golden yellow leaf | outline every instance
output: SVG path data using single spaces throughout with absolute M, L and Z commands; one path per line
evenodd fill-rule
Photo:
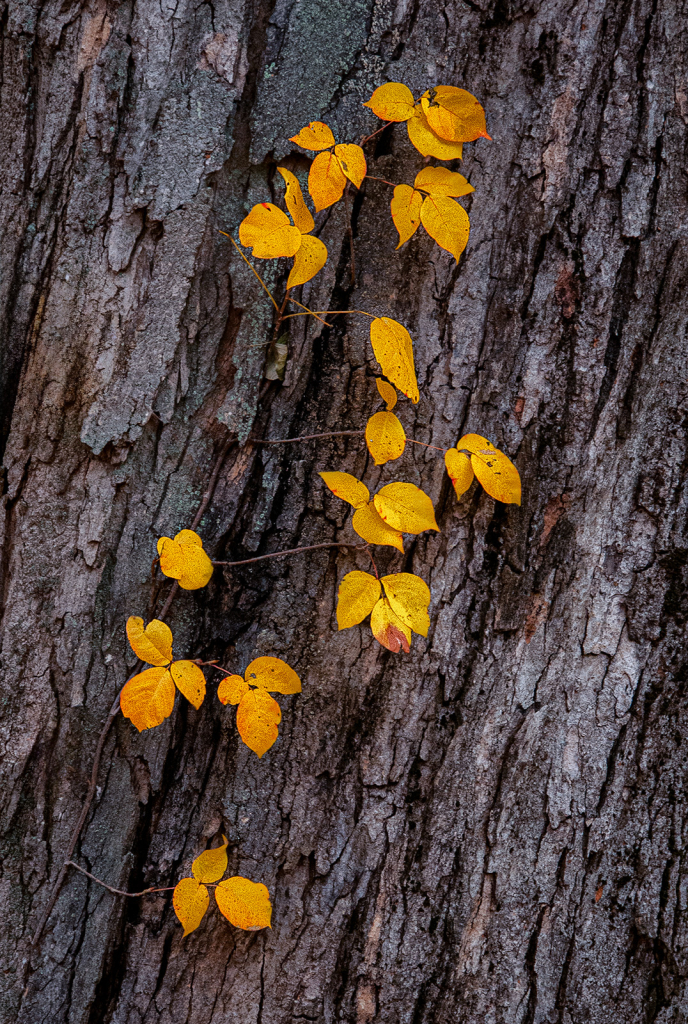
M 278 167 L 277 169 L 284 180 L 286 185 L 285 202 L 294 223 L 301 233 L 305 234 L 313 230 L 315 223 L 313 218 L 304 201 L 300 184 L 295 175 L 286 168 Z
M 173 895 L 173 908 L 184 929 L 184 937 L 194 931 L 200 924 L 207 910 L 209 903 L 209 893 L 205 885 L 201 884 L 194 878 L 184 878 L 176 885 Z
M 467 91 L 449 86 L 438 86 L 435 90 L 435 100 L 442 108 L 451 113 L 456 120 L 452 124 L 454 138 L 468 143 L 480 137 L 490 140 L 491 136 L 487 135 L 484 109 L 476 98 Z
M 132 649 L 139 659 L 154 666 L 160 666 L 167 665 L 172 659 L 172 633 L 169 627 L 160 620 L 153 619 L 144 630 L 143 619 L 139 617 L 130 616 L 127 621 L 126 628 L 128 639 Z
M 386 381 L 380 378 L 376 378 L 376 382 L 379 394 L 385 403 L 387 411 L 391 411 L 397 403 L 397 398 L 396 389 Z
M 285 662 L 277 657 L 263 656 L 252 661 L 248 666 L 245 672 L 245 680 L 252 685 L 264 688 L 269 691 L 285 694 L 292 694 L 301 692 L 301 680 L 295 671 Z
M 430 623 L 428 608 L 431 597 L 430 591 L 426 583 L 416 575 L 408 573 L 397 573 L 382 577 L 381 582 L 392 609 L 406 626 L 423 636 L 427 636 Z
M 365 436 L 368 449 L 376 465 L 382 465 L 399 457 L 403 454 L 406 442 L 406 436 L 401 422 L 392 411 L 380 411 L 371 416 L 367 423 L 365 430 Z
M 441 196 L 460 197 L 471 193 L 475 190 L 465 177 L 457 172 L 453 172 L 444 167 L 428 166 L 420 171 L 415 178 L 414 187 L 418 189 L 422 189 L 432 195 Z
M 319 121 L 315 121 L 310 123 L 305 127 L 295 136 L 288 139 L 303 148 L 310 151 L 320 151 L 332 147 L 335 143 L 334 135 L 331 130 L 325 123 Z
M 228 841 L 223 834 L 224 841 L 221 846 L 205 851 L 195 858 L 192 864 L 192 873 L 197 881 L 203 883 L 216 883 L 226 871 L 228 863 L 227 849 Z
M 459 257 L 465 248 L 469 238 L 470 224 L 466 211 L 456 202 L 452 198 L 430 195 L 425 199 L 421 208 L 421 221 L 429 235 L 436 241 L 438 245 L 452 254 L 458 262 Z
M 217 694 L 219 701 L 225 705 L 230 704 L 234 705 L 239 704 L 244 695 L 249 692 L 250 688 L 244 678 L 238 675 L 231 675 L 223 678 L 218 688 Z
M 474 478 L 474 473 L 470 457 L 464 453 L 459 451 L 455 448 L 449 448 L 445 454 L 445 464 L 456 494 L 459 499 L 470 487 Z
M 341 168 L 346 177 L 359 189 L 366 175 L 367 169 L 366 161 L 364 151 L 359 145 L 353 144 L 340 144 L 335 147 L 334 152 L 339 162 Z
M 287 288 L 292 288 L 303 284 L 310 280 L 322 269 L 328 258 L 328 250 L 324 243 L 317 237 L 310 235 L 303 235 L 301 245 L 294 258 L 294 262 L 287 281 Z
M 351 523 L 352 527 L 359 536 L 368 543 L 383 546 L 392 546 L 404 553 L 402 533 L 388 526 L 381 518 L 375 509 L 373 501 L 366 505 L 354 511 Z
M 383 597 L 376 604 L 371 614 L 371 629 L 375 637 L 382 646 L 394 653 L 398 653 L 400 649 L 409 654 L 411 639 L 411 630 L 396 614 L 387 599 Z
M 298 228 L 291 224 L 286 214 L 272 203 L 261 203 L 254 206 L 241 223 L 239 229 L 239 237 L 242 245 L 252 248 L 254 257 L 265 259 L 294 256 L 300 247 L 302 235 Z
M 174 661 L 169 670 L 178 689 L 196 709 L 199 709 L 204 700 L 206 689 L 206 682 L 205 677 L 199 666 L 189 660 Z
M 171 713 L 174 707 L 175 689 L 172 677 L 168 669 L 163 667 L 155 667 L 146 670 L 127 681 L 120 696 L 121 713 L 134 724 L 139 732 L 160 725 Z
M 400 184 L 395 187 L 390 205 L 392 218 L 399 235 L 397 249 L 407 241 L 416 231 L 420 223 L 420 211 L 423 199 L 423 195 L 407 184 Z
M 183 530 L 172 539 L 163 536 L 158 540 L 157 547 L 160 558 L 160 566 L 163 574 L 178 581 L 180 588 L 188 590 L 198 589 L 208 584 L 213 572 L 212 562 L 203 549 L 201 538 L 194 531 Z
M 381 586 L 379 580 L 367 573 L 356 570 L 345 575 L 340 584 L 338 592 L 337 615 L 338 629 L 341 630 L 358 624 L 370 614 L 381 594 Z
M 203 543 L 201 537 L 194 531 L 189 529 L 185 529 L 178 532 L 174 537 L 174 541 L 182 545 L 189 545 L 203 548 Z
M 407 125 L 409 140 L 422 155 L 444 160 L 462 159 L 462 143 L 450 142 L 441 138 L 432 131 L 425 116 L 420 109 L 417 109 L 412 117 L 408 120 Z
M 371 321 L 370 336 L 374 354 L 386 377 L 403 393 L 415 403 L 419 402 L 419 394 L 414 362 L 412 340 L 405 327 L 393 319 L 386 317 L 380 317 Z
M 221 912 L 233 926 L 250 931 L 256 931 L 270 926 L 272 909 L 268 889 L 261 883 L 254 883 L 240 876 L 235 876 L 220 882 L 215 891 L 216 901 Z
M 277 738 L 278 732 L 277 726 L 281 720 L 281 711 L 276 701 L 263 689 L 258 689 L 247 692 L 240 701 L 237 711 L 237 728 L 244 743 L 260 757 L 271 747 Z
M 405 84 L 392 82 L 384 84 L 376 89 L 369 100 L 362 105 L 371 109 L 375 115 L 386 121 L 403 122 L 413 115 L 415 102 L 413 94 Z
M 470 451 L 473 470 L 478 480 L 489 495 L 495 499 L 507 503 L 521 504 L 521 485 L 520 476 L 517 469 L 504 453 L 494 447 L 490 441 L 480 435 L 470 434 L 461 438 L 457 444 L 457 449 Z
M 334 471 L 336 472 L 323 472 L 319 474 L 329 489 L 338 497 L 347 502 L 355 508 L 360 508 L 367 504 L 370 498 L 368 488 L 360 481 L 349 473 Z
M 381 517 L 387 524 L 403 533 L 418 534 L 427 530 L 440 530 L 436 523 L 432 501 L 422 490 L 410 483 L 396 482 L 384 486 L 374 497 L 374 505 Z
M 329 151 L 318 154 L 313 161 L 309 170 L 308 187 L 317 213 L 341 199 L 347 180 L 335 155 Z

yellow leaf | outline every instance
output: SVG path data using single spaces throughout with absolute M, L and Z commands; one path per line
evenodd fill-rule
M 185 529 L 178 532 L 174 537 L 174 541 L 182 545 L 189 545 L 203 548 L 203 543 L 201 538 L 194 530 Z
M 140 660 L 155 666 L 167 665 L 172 659 L 172 633 L 169 627 L 160 620 L 153 619 L 144 630 L 143 618 L 131 616 L 127 619 L 126 629 L 129 642 L 134 652 Z
M 367 169 L 365 155 L 363 149 L 359 146 L 355 144 L 340 144 L 335 147 L 334 152 L 339 162 L 341 168 L 346 177 L 359 189 L 366 175 Z
M 506 503 L 521 504 L 521 485 L 520 476 L 517 469 L 504 453 L 494 447 L 490 441 L 480 435 L 470 434 L 461 438 L 457 445 L 457 449 L 470 451 L 471 455 L 471 463 L 476 476 L 483 487 L 492 498 Z
M 388 600 L 383 597 L 376 604 L 371 614 L 371 629 L 375 637 L 382 646 L 394 653 L 398 653 L 400 649 L 409 654 L 411 639 L 411 630 L 401 621 L 392 608 Z
M 407 241 L 416 231 L 420 223 L 420 211 L 423 199 L 422 194 L 407 184 L 400 184 L 395 187 L 390 206 L 392 218 L 399 235 L 397 249 Z
M 194 662 L 188 660 L 174 661 L 170 667 L 170 672 L 177 687 L 180 691 L 195 708 L 199 709 L 204 700 L 206 689 L 206 681 L 203 672 Z
M 351 627 L 360 623 L 370 614 L 381 594 L 381 586 L 379 580 L 367 573 L 356 570 L 345 575 L 340 584 L 338 592 L 337 614 L 338 630 Z
M 396 389 L 386 381 L 380 378 L 376 378 L 376 382 L 379 393 L 381 397 L 386 404 L 387 411 L 391 411 L 397 403 L 397 398 Z
M 295 671 L 285 662 L 279 658 L 264 656 L 256 659 L 250 663 L 245 672 L 245 680 L 252 685 L 264 688 L 269 691 L 285 694 L 292 694 L 301 692 L 301 680 Z
M 173 907 L 177 917 L 184 928 L 184 937 L 194 931 L 200 924 L 207 910 L 209 903 L 209 893 L 205 885 L 201 884 L 194 878 L 184 878 L 176 885 L 173 895 Z
M 254 257 L 265 259 L 294 256 L 300 247 L 302 235 L 298 228 L 291 224 L 286 214 L 272 203 L 261 203 L 254 206 L 241 223 L 239 229 L 239 237 L 242 245 L 252 248 Z
M 334 135 L 331 130 L 325 123 L 319 121 L 315 121 L 310 123 L 305 127 L 295 136 L 288 139 L 305 149 L 312 151 L 320 151 L 332 147 L 335 143 Z
M 438 86 L 435 90 L 435 100 L 442 108 L 451 113 L 456 120 L 453 122 L 454 138 L 468 143 L 480 137 L 490 140 L 491 136 L 487 135 L 484 109 L 476 98 L 467 91 L 449 86 Z
M 278 703 L 263 689 L 251 690 L 241 699 L 237 711 L 237 728 L 244 743 L 260 757 L 271 747 L 277 738 L 278 732 L 277 726 L 281 720 L 281 713 Z
M 368 488 L 360 481 L 351 474 L 343 472 L 321 472 L 319 474 L 329 489 L 338 497 L 347 502 L 355 508 L 360 508 L 367 504 L 370 498 Z
M 174 539 L 162 537 L 158 540 L 157 548 L 160 556 L 160 566 L 163 574 L 178 581 L 180 588 L 188 590 L 198 589 L 208 584 L 213 572 L 212 563 L 202 546 L 202 541 L 194 531 L 184 530 L 177 534 Z
M 419 394 L 414 362 L 412 341 L 405 327 L 391 318 L 383 317 L 371 320 L 370 335 L 374 354 L 386 377 L 403 393 L 415 403 L 419 402 Z
M 292 288 L 303 284 L 312 279 L 322 268 L 327 261 L 328 251 L 324 243 L 316 237 L 309 235 L 303 235 L 301 245 L 294 259 L 294 263 L 290 272 L 287 283 L 287 288 Z
M 401 456 L 405 450 L 406 437 L 403 426 L 395 414 L 389 411 L 381 411 L 376 413 L 368 420 L 365 431 L 365 437 L 369 452 L 374 459 L 376 465 L 382 465 Z
M 462 143 L 450 142 L 441 138 L 432 131 L 425 116 L 418 108 L 414 115 L 407 122 L 408 135 L 411 142 L 422 155 L 444 160 L 462 159 Z
M 215 891 L 216 901 L 221 912 L 233 926 L 250 931 L 256 931 L 270 926 L 272 909 L 268 889 L 262 883 L 254 883 L 240 876 L 235 876 L 220 882 Z
M 223 834 L 224 845 L 203 852 L 192 862 L 192 873 L 197 881 L 203 883 L 216 883 L 226 871 L 228 863 L 227 849 L 228 841 Z
M 362 105 L 371 109 L 375 115 L 386 121 L 403 122 L 413 115 L 415 101 L 413 95 L 406 85 L 392 82 L 384 84 L 376 89 L 369 100 Z
M 469 183 L 465 177 L 457 172 L 452 172 L 444 167 L 428 166 L 420 171 L 415 178 L 414 187 L 418 189 L 422 189 L 432 195 L 441 196 L 461 197 L 475 191 L 474 187 Z
M 431 196 L 424 200 L 421 210 L 421 221 L 429 235 L 436 241 L 438 245 L 452 254 L 457 261 L 467 244 L 470 230 L 470 223 L 466 211 L 456 202 L 452 198 Z
M 231 675 L 223 678 L 218 688 L 217 694 L 219 701 L 225 705 L 230 704 L 234 705 L 239 704 L 244 695 L 249 692 L 250 688 L 248 683 L 240 675 Z
M 383 546 L 392 546 L 404 553 L 402 533 L 388 526 L 381 518 L 375 509 L 373 501 L 368 504 L 356 510 L 353 515 L 351 525 L 357 534 L 368 543 Z
M 431 597 L 430 590 L 424 581 L 414 574 L 406 573 L 398 573 L 382 577 L 381 582 L 392 609 L 407 627 L 423 636 L 427 636 L 430 623 L 428 608 Z
M 163 574 L 170 578 L 178 580 L 184 573 L 184 559 L 182 547 L 180 544 L 168 537 L 159 537 L 157 544 L 157 549 L 160 560 L 160 567 Z
M 470 457 L 464 453 L 459 451 L 455 448 L 450 448 L 445 454 L 445 464 L 456 494 L 459 499 L 470 487 L 474 478 L 474 472 Z
M 329 151 L 318 154 L 313 161 L 309 170 L 308 187 L 315 206 L 316 212 L 323 210 L 339 200 L 343 193 L 347 180 L 335 155 Z
M 381 517 L 387 524 L 403 533 L 418 534 L 430 529 L 438 531 L 431 499 L 420 489 L 413 484 L 400 482 L 402 483 L 391 483 L 383 487 L 374 498 L 375 507 Z
M 168 669 L 161 667 L 155 667 L 146 670 L 127 681 L 120 696 L 121 713 L 134 724 L 139 732 L 160 725 L 171 713 L 174 707 L 175 689 L 172 677 Z
M 295 175 L 286 168 L 278 167 L 277 169 L 286 183 L 285 202 L 294 223 L 301 233 L 305 234 L 313 230 L 315 223 L 313 218 L 304 201 L 300 184 Z

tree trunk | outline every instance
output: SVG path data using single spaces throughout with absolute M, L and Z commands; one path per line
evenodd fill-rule
M 216 0 L 211 4 L 25 2 L 4 5 L 2 45 L 2 295 L 5 476 L 3 563 L 2 1020 L 32 1024 L 282 1024 L 294 1020 L 444 1024 L 680 1021 L 688 1012 L 688 878 L 684 854 L 687 737 L 685 628 L 688 374 L 686 339 L 686 10 L 666 0 L 410 3 L 405 0 Z M 472 181 L 470 244 L 457 265 L 421 231 L 397 252 L 387 184 L 368 180 L 352 205 L 357 285 L 353 288 L 344 204 L 317 216 L 331 258 L 302 298 L 312 309 L 361 309 L 400 320 L 413 335 L 422 401 L 398 407 L 409 437 L 444 448 L 469 431 L 488 436 L 517 462 L 525 486 L 522 508 L 494 503 L 478 485 L 457 502 L 438 452 L 409 444 L 403 458 L 377 470 L 356 435 L 268 448 L 246 441 L 361 428 L 379 404 L 366 318 L 337 316 L 331 329 L 305 316 L 291 319 L 285 383 L 265 379 L 274 308 L 227 238 L 253 203 L 282 196 L 276 161 L 303 173 L 309 163 L 287 139 L 310 120 L 325 119 L 341 141 L 357 141 L 382 125 L 361 103 L 385 80 L 404 81 L 417 96 L 433 83 L 462 85 L 483 102 L 492 139 L 466 146 L 461 171 Z M 432 495 L 442 532 L 408 539 L 405 554 L 377 548 L 379 571 L 415 571 L 432 587 L 431 630 L 407 655 L 385 652 L 366 625 L 336 632 L 336 587 L 346 571 L 371 568 L 366 554 L 338 548 L 216 571 L 206 590 L 178 593 L 169 615 L 177 657 L 214 658 L 239 673 L 258 654 L 283 656 L 302 676 L 303 694 L 281 697 L 280 739 L 260 761 L 237 737 L 234 709 L 218 703 L 214 670 L 199 712 L 180 698 L 166 723 L 141 735 L 119 714 L 106 740 L 95 799 L 73 859 L 111 886 L 130 891 L 176 884 L 200 851 L 229 837 L 230 871 L 267 884 L 274 904 L 272 931 L 241 933 L 214 911 L 184 940 L 168 893 L 131 899 L 115 895 L 70 868 L 38 945 L 31 947 L 85 800 L 99 732 L 134 662 L 123 631 L 127 616 L 159 613 L 170 584 L 150 584 L 156 539 L 190 526 L 222 446 L 232 440 L 199 532 L 213 558 L 231 560 L 330 540 L 355 541 L 348 508 L 323 487 L 318 470 L 349 470 L 369 485 L 408 479 Z M 370 174 L 408 183 L 424 163 L 398 124 L 368 145 Z M 268 284 L 282 294 L 283 266 L 261 262 Z

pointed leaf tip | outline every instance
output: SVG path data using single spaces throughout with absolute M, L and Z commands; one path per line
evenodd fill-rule
M 228 843 L 227 838 L 223 836 L 224 843 L 220 846 L 203 852 L 192 862 L 192 872 L 195 879 L 202 883 L 216 883 L 226 871 L 228 863 L 227 849 Z
M 176 885 L 173 895 L 173 907 L 176 915 L 184 928 L 184 937 L 194 931 L 200 924 L 207 910 L 209 903 L 209 894 L 207 888 L 195 878 L 184 878 Z
M 318 473 L 332 493 L 356 508 L 360 508 L 367 504 L 370 498 L 368 488 L 360 481 L 351 474 L 337 471 L 323 472 Z
M 409 333 L 403 325 L 389 317 L 380 317 L 371 321 L 370 334 L 374 354 L 385 376 L 404 394 L 415 404 L 420 400 L 414 362 L 413 345 Z

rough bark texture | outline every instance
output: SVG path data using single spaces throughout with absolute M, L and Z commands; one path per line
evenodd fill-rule
M 207 3 L 13 1 L 3 6 L 1 95 L 3 407 L 6 467 L 3 530 L 2 1020 L 26 1024 L 283 1024 L 295 1020 L 445 1024 L 681 1021 L 688 1014 L 686 617 L 688 462 L 686 191 L 686 6 L 676 0 L 397 0 L 216 0 Z M 465 85 L 485 103 L 493 142 L 468 145 L 461 169 L 473 181 L 471 242 L 458 267 L 421 232 L 396 253 L 387 186 L 371 180 L 353 206 L 358 286 L 352 291 L 343 204 L 317 218 L 331 259 L 304 299 L 314 308 L 358 307 L 403 321 L 414 336 L 422 402 L 399 413 L 413 438 L 446 447 L 468 429 L 488 436 L 516 460 L 524 482 L 523 508 L 497 506 L 478 486 L 457 503 L 437 453 L 418 448 L 378 471 L 357 437 L 263 449 L 245 441 L 361 427 L 375 405 L 374 363 L 363 318 L 340 318 L 335 329 L 294 318 L 285 384 L 263 380 L 273 308 L 218 228 L 234 232 L 250 204 L 278 194 L 274 161 L 308 167 L 286 139 L 308 121 L 324 117 L 347 142 L 380 126 L 360 102 L 388 78 L 420 91 L 437 82 Z M 237 738 L 233 712 L 210 694 L 197 713 L 179 696 L 171 719 L 141 736 L 119 715 L 106 745 L 96 801 L 76 853 L 79 863 L 119 889 L 175 884 L 200 850 L 230 836 L 230 870 L 267 883 L 274 900 L 273 931 L 241 934 L 214 913 L 185 941 L 167 895 L 126 901 L 71 871 L 37 950 L 29 942 L 61 865 L 88 783 L 98 733 L 132 664 L 123 629 L 127 614 L 148 615 L 155 539 L 190 524 L 221 444 L 236 436 L 200 531 L 214 557 L 232 559 L 332 539 L 353 539 L 347 507 L 324 490 L 316 471 L 337 468 L 365 475 L 370 488 L 399 476 L 422 486 L 434 499 L 443 532 L 408 543 L 406 557 L 381 549 L 379 568 L 416 570 L 432 586 L 431 631 L 405 656 L 387 654 L 363 626 L 337 634 L 333 613 L 339 578 L 366 558 L 328 550 L 217 573 L 206 591 L 179 594 L 170 616 L 177 655 L 213 657 L 238 670 L 259 653 L 285 656 L 303 677 L 303 694 L 284 698 L 280 740 L 260 762 Z M 380 134 L 370 172 L 408 182 L 422 164 L 401 126 Z M 281 288 L 278 267 L 264 264 L 269 281 Z

